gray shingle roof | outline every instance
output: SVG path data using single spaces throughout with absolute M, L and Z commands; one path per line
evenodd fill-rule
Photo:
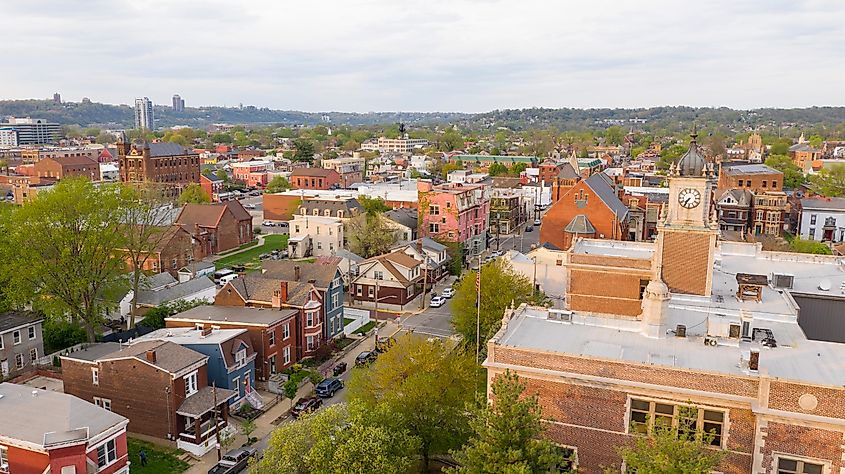
M 817 209 L 840 210 L 845 210 L 845 198 L 837 197 L 832 198 L 807 198 L 801 199 L 801 205 L 802 209 Z
M 598 173 L 591 176 L 585 180 L 585 184 L 592 189 L 595 193 L 616 216 L 617 219 L 621 221 L 626 217 L 629 210 L 619 198 L 611 184 L 608 184 L 608 178 L 602 173 Z
M 29 311 L 10 311 L 0 314 L 0 334 L 20 326 L 32 324 L 43 321 L 43 318 L 38 316 L 37 314 Z
M 0 433 L 7 437 L 41 446 L 78 440 L 90 439 L 112 428 L 128 421 L 125 417 L 96 406 L 74 396 L 10 383 L 0 383 L 0 420 Z
M 216 390 L 216 400 L 218 406 L 225 402 L 236 395 L 236 391 L 219 388 L 214 388 L 207 386 L 200 389 L 195 393 L 184 400 L 177 410 L 177 414 L 196 418 L 214 409 L 215 390 Z
M 212 321 L 235 323 L 242 323 L 264 325 L 272 325 L 293 317 L 299 313 L 294 309 L 287 309 L 275 310 L 263 308 L 259 308 L 232 306 L 224 306 L 212 305 L 210 306 L 199 306 L 177 314 L 167 318 L 167 320 Z
M 388 211 L 383 214 L 388 219 L 408 228 L 414 229 L 417 227 L 418 215 L 416 209 L 409 209 L 401 208 Z
M 216 285 L 206 276 L 192 279 L 185 282 L 176 284 L 166 288 L 157 291 L 147 290 L 140 290 L 137 298 L 138 304 L 150 306 L 158 306 L 163 303 L 177 300 L 212 288 L 216 288 Z
M 177 280 L 169 273 L 164 272 L 150 276 L 143 275 L 141 279 L 141 287 L 150 290 L 159 289 L 177 283 Z
M 160 143 L 149 143 L 151 157 L 162 157 L 195 154 L 193 151 L 175 143 L 165 142 Z

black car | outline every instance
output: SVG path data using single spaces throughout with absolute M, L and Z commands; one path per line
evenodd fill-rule
M 359 354 L 356 358 L 355 362 L 356 366 L 365 365 L 369 364 L 377 358 L 377 352 L 373 351 L 364 351 Z
M 525 232 L 533 232 L 534 229 L 533 226 L 529 225 L 525 227 Z
M 339 362 L 333 369 L 333 376 L 337 377 L 339 375 L 343 373 L 347 370 L 347 363 L 345 362 Z
M 321 398 L 328 398 L 333 397 L 335 393 L 343 388 L 344 384 L 340 379 L 336 378 L 329 378 L 320 382 L 315 388 L 316 395 Z
M 300 399 L 291 409 L 290 412 L 291 416 L 295 418 L 299 417 L 303 413 L 308 413 L 313 411 L 321 407 L 323 402 L 320 398 L 316 397 L 308 397 Z
M 250 458 L 255 456 L 257 451 L 255 448 L 245 447 L 233 450 L 225 454 L 217 464 L 212 469 L 208 471 L 208 474 L 233 474 L 238 473 L 247 468 Z

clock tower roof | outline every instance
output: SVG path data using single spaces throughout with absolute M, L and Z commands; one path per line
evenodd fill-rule
M 703 176 L 707 162 L 702 151 L 697 143 L 697 133 L 695 125 L 691 134 L 690 133 L 691 140 L 689 149 L 680 159 L 676 166 L 676 171 L 679 176 Z

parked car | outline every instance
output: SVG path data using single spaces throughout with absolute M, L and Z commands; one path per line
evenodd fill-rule
M 362 351 L 356 358 L 355 362 L 356 366 L 366 365 L 374 361 L 377 357 L 377 353 L 373 351 Z
M 246 269 L 245 265 L 241 264 L 235 264 L 230 267 L 234 272 L 241 273 L 246 271 Z
M 334 396 L 337 391 L 341 390 L 344 386 L 343 381 L 337 378 L 329 378 L 320 382 L 315 388 L 315 392 L 318 397 L 323 398 L 329 398 Z
M 257 451 L 255 448 L 249 447 L 244 447 L 230 451 L 222 456 L 221 460 L 211 469 L 208 472 L 208 474 L 236 474 L 247 468 L 250 459 L 256 455 Z
M 491 257 L 496 258 L 500 257 L 504 255 L 504 252 L 500 250 L 499 250 L 492 252 L 490 255 Z
M 273 227 L 277 225 L 274 222 L 265 220 L 266 221 L 263 221 L 262 225 L 268 227 Z
M 441 296 L 433 296 L 430 302 L 430 307 L 437 308 L 443 306 L 446 302 L 446 298 L 445 298 Z
M 339 362 L 339 363 L 335 365 L 332 372 L 334 377 L 336 377 L 344 373 L 347 369 L 347 363 L 345 362 Z
M 454 296 L 455 292 L 455 290 L 451 287 L 446 287 L 442 292 L 440 296 L 441 296 L 448 299 Z
M 259 260 L 266 260 L 271 258 L 271 254 L 267 253 L 263 253 L 259 255 Z
M 525 227 L 525 232 L 533 232 L 534 229 L 533 226 L 529 225 Z
M 249 195 L 254 197 L 262 195 L 260 190 L 254 190 L 250 192 Z
M 308 397 L 298 400 L 297 402 L 290 411 L 291 416 L 295 418 L 299 417 L 302 414 L 311 412 L 321 407 L 323 402 L 320 398 L 316 397 Z
M 535 219 L 534 222 L 534 226 L 540 226 L 541 224 L 541 220 L 539 219 Z
M 254 204 L 246 204 L 245 203 L 244 208 L 250 210 L 254 210 L 256 209 L 256 205 Z

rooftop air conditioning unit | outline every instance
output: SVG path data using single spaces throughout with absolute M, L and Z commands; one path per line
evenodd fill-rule
M 714 338 L 712 338 L 706 337 L 704 340 L 704 344 L 708 346 L 715 347 L 718 345 L 718 341 Z
M 776 273 L 772 275 L 772 283 L 774 288 L 792 289 L 794 281 L 794 275 L 786 274 L 780 274 Z
M 571 322 L 572 318 L 572 313 L 568 311 L 553 310 L 549 310 L 548 315 L 548 320 L 567 322 Z

